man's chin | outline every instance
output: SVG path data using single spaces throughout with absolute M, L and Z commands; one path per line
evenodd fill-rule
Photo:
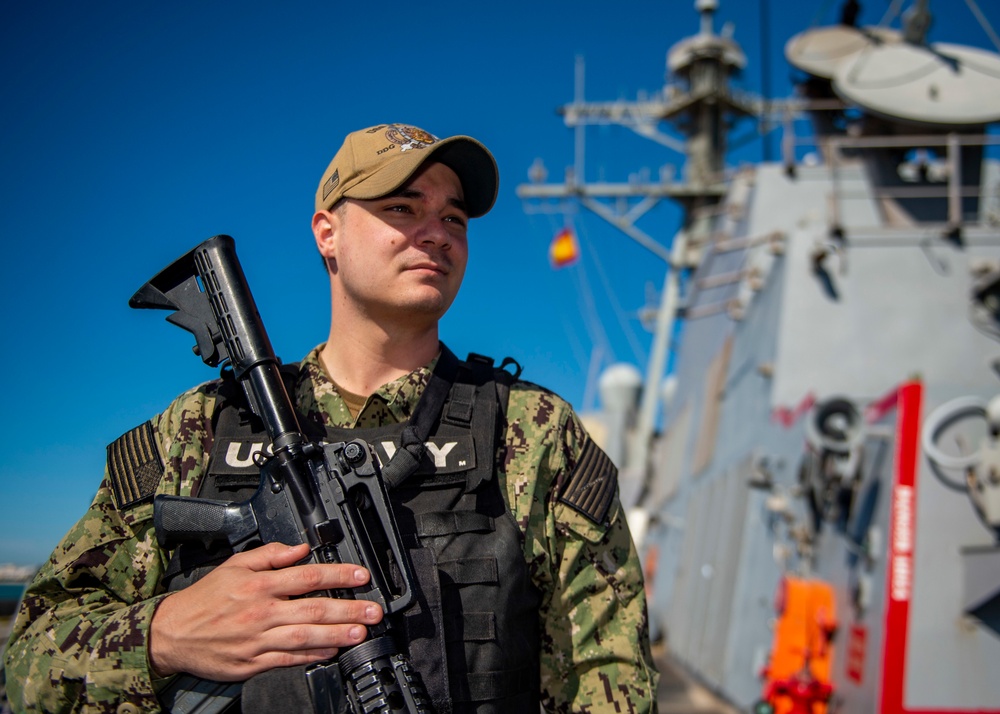
M 420 322 L 435 323 L 442 318 L 452 304 L 454 298 L 438 293 L 433 294 L 413 295 L 402 298 L 390 308 L 394 318 L 412 321 L 415 325 Z
M 436 286 L 426 285 L 412 291 L 408 297 L 414 309 L 429 312 L 438 312 L 440 317 L 449 309 L 457 295 L 457 291 L 453 293 L 449 290 L 443 290 Z

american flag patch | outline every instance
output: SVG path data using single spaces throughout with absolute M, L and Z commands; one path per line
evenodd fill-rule
M 563 486 L 559 497 L 560 501 L 570 506 L 597 524 L 604 524 L 616 492 L 618 471 L 613 463 L 600 447 L 588 437 L 575 468 Z
M 155 442 L 154 432 L 151 422 L 148 421 L 126 433 L 107 446 L 107 467 L 114 500 L 118 509 L 123 510 L 152 498 L 163 473 L 164 467 Z

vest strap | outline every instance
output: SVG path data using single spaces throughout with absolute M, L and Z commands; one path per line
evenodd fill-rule
M 457 375 L 459 364 L 458 359 L 445 345 L 441 344 L 441 354 L 425 390 L 414 409 L 409 425 L 403 430 L 401 447 L 381 471 L 387 489 L 391 490 L 397 487 L 413 474 L 418 468 L 425 451 L 424 443 L 440 419 L 443 407 Z
M 449 619 L 446 615 L 445 624 L 446 642 L 493 642 L 497 640 L 496 621 L 496 615 L 491 612 L 466 612 L 462 616 Z
M 447 410 L 442 417 L 442 422 L 457 426 L 468 427 L 473 417 L 473 408 L 475 401 L 475 385 L 467 383 L 456 384 L 451 392 Z
M 498 583 L 498 570 L 496 557 L 486 557 L 470 559 L 438 562 L 438 569 L 456 585 Z
M 416 520 L 416 530 L 419 537 L 432 537 L 479 531 L 484 532 L 491 532 L 495 530 L 493 518 L 479 513 L 467 511 L 460 511 L 456 512 L 440 512 L 420 514 Z
M 479 673 L 469 673 L 456 682 L 453 688 L 455 700 L 459 702 L 472 702 L 496 699 L 503 699 L 512 693 L 522 691 L 531 686 L 532 680 L 532 674 L 528 666 L 513 670 Z

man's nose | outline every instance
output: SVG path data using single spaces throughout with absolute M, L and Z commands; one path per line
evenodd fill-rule
M 453 237 L 449 231 L 445 221 L 437 216 L 430 216 L 420 225 L 416 238 L 417 244 L 426 245 L 435 245 L 439 247 L 445 248 L 451 245 Z

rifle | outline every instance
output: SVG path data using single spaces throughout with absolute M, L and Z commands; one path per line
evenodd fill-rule
M 159 544 L 169 550 L 186 541 L 227 542 L 235 553 L 265 543 L 310 544 L 311 554 L 305 562 L 359 564 L 371 572 L 370 582 L 359 588 L 311 595 L 363 599 L 378 603 L 387 617 L 370 629 L 367 641 L 341 651 L 336 659 L 307 667 L 307 683 L 316 713 L 333 714 L 347 710 L 356 714 L 432 714 L 431 704 L 418 674 L 395 643 L 388 617 L 408 607 L 413 599 L 413 575 L 408 553 L 402 544 L 378 465 L 367 443 L 360 440 L 330 444 L 310 443 L 303 434 L 280 373 L 280 362 L 273 351 L 230 236 L 218 235 L 200 244 L 149 280 L 129 301 L 130 307 L 172 310 L 166 319 L 195 335 L 195 352 L 212 368 L 226 362 L 243 388 L 253 412 L 260 418 L 271 441 L 270 452 L 260 459 L 261 484 L 250 500 L 238 503 L 160 495 L 154 499 L 154 523 Z M 159 695 L 167 708 L 176 714 L 239 711 L 240 684 L 215 682 L 181 674 Z M 391 577 L 394 568 L 400 574 L 398 586 Z

